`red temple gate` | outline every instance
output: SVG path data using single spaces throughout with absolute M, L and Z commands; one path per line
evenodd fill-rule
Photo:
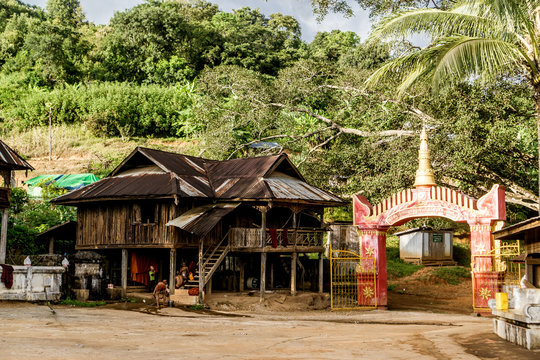
M 479 255 L 489 254 L 493 248 L 492 231 L 502 227 L 506 218 L 505 193 L 504 187 L 495 184 L 488 193 L 476 200 L 457 191 L 436 185 L 431 167 L 425 128 L 422 132 L 419 156 L 419 166 L 414 187 L 393 195 L 373 207 L 363 195 L 354 195 L 353 200 L 354 223 L 360 236 L 360 256 L 376 258 L 377 277 L 376 282 L 377 307 L 387 307 L 386 233 L 389 227 L 403 224 L 413 219 L 431 217 L 442 217 L 458 222 L 470 224 L 471 254 L 477 261 L 472 271 L 474 288 L 473 293 L 475 310 L 481 311 L 488 308 L 487 301 L 494 298 L 497 287 L 497 276 L 494 272 L 491 257 L 480 258 Z

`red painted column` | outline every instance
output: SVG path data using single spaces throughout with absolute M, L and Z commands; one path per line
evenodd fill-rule
M 469 223 L 470 227 L 471 241 L 471 260 L 473 264 L 472 272 L 473 288 L 473 305 L 475 309 L 488 308 L 488 301 L 495 298 L 495 293 L 499 291 L 498 286 L 498 273 L 493 270 L 492 258 L 490 252 L 493 248 L 493 244 L 491 230 L 491 220 L 486 219 L 482 219 L 474 223 Z
M 365 258 L 374 258 L 376 263 L 376 285 L 377 307 L 382 308 L 387 308 L 387 271 L 386 248 L 386 233 L 387 229 L 359 228 L 360 242 L 360 255 Z

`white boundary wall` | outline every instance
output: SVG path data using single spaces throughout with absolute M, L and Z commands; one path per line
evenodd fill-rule
M 51 300 L 59 300 L 61 295 L 62 275 L 66 269 L 60 266 L 13 266 L 14 270 L 13 277 L 13 285 L 11 289 L 7 289 L 4 283 L 0 281 L 0 300 L 44 301 Z M 3 272 L 0 266 L 0 274 Z

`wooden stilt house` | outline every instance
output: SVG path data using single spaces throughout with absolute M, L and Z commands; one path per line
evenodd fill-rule
M 12 149 L 8 145 L 1 141 L 0 142 L 0 209 L 2 213 L 0 236 L 0 264 L 6 263 L 7 232 L 8 220 L 8 210 L 11 198 L 11 188 L 14 181 L 13 179 L 14 171 L 19 170 L 33 170 L 33 167 L 23 159 Z
M 258 278 L 261 297 L 267 287 L 267 278 L 271 285 L 278 285 L 273 271 L 267 274 L 267 261 L 270 256 L 270 270 L 285 269 L 278 276 L 281 281 L 284 273 L 290 276 L 291 293 L 296 293 L 296 271 L 299 253 L 319 253 L 318 289 L 322 292 L 322 270 L 323 236 L 326 230 L 323 218 L 324 207 L 345 205 L 344 201 L 335 195 L 308 184 L 286 155 L 218 161 L 138 147 L 109 176 L 95 183 L 56 198 L 53 203 L 77 206 L 77 231 L 76 250 L 96 250 L 108 258 L 110 282 L 119 282 L 125 291 L 128 284 L 128 267 L 130 271 L 130 281 L 137 279 L 144 283 L 149 264 L 155 264 L 160 278 L 169 278 L 171 285 L 181 262 L 197 264 L 198 274 L 196 279 L 201 295 L 203 289 L 228 288 L 243 290 L 246 284 L 253 285 L 249 278 Z M 228 273 L 219 275 L 219 284 L 211 283 L 217 273 Z

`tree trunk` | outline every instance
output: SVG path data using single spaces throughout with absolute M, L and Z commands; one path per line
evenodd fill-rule
M 537 127 L 537 139 L 538 143 L 537 147 L 538 155 L 538 191 L 539 197 L 538 199 L 539 203 L 539 207 L 538 211 L 540 216 L 540 84 L 538 85 L 534 85 L 534 98 L 536 111 Z

